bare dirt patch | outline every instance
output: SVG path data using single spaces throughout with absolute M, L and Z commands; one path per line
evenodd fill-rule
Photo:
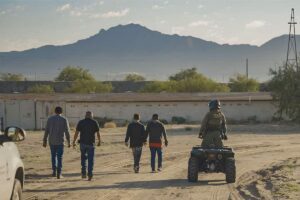
M 192 146 L 197 145 L 201 142 L 197 137 L 199 126 L 184 125 L 168 126 L 169 146 L 163 149 L 163 172 L 150 174 L 150 153 L 147 146 L 143 150 L 141 164 L 141 170 L 139 174 L 134 174 L 132 167 L 132 157 L 130 149 L 124 147 L 125 128 L 102 129 L 103 146 L 96 148 L 94 174 L 95 180 L 91 182 L 81 179 L 80 170 L 80 154 L 78 150 L 66 148 L 64 153 L 63 168 L 64 179 L 60 180 L 51 177 L 50 150 L 42 148 L 42 132 L 29 132 L 26 140 L 18 144 L 21 155 L 25 164 L 26 172 L 26 178 L 24 192 L 26 198 L 41 200 L 58 200 L 65 199 L 80 200 L 84 199 L 89 200 L 103 199 L 107 200 L 130 199 L 147 199 L 151 200 L 160 199 L 249 199 L 300 199 L 297 192 L 300 179 L 299 173 L 300 126 L 283 125 L 235 125 L 230 126 L 229 140 L 224 142 L 235 149 L 237 170 L 237 182 L 233 184 L 226 184 L 224 174 L 199 174 L 199 182 L 190 184 L 187 180 L 187 163 Z

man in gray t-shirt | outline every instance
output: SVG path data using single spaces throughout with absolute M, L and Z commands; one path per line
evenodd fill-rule
M 68 121 L 65 117 L 61 116 L 62 112 L 62 108 L 60 107 L 56 107 L 55 110 L 55 115 L 49 117 L 46 126 L 43 141 L 43 147 L 47 147 L 47 141 L 48 139 L 51 152 L 52 169 L 53 171 L 52 176 L 55 177 L 56 175 L 59 180 L 62 176 L 61 177 L 62 164 L 62 159 L 64 147 L 64 137 L 66 137 L 67 141 L 68 147 L 70 147 L 70 137 L 69 130 L 70 130 Z

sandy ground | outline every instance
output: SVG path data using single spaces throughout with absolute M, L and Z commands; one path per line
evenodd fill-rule
M 26 178 L 24 192 L 25 199 L 56 199 L 88 200 L 101 199 L 109 200 L 128 199 L 152 199 L 235 199 L 300 199 L 300 126 L 292 125 L 229 125 L 229 140 L 224 143 L 234 148 L 236 155 L 237 175 L 236 184 L 226 184 L 224 174 L 199 174 L 199 183 L 188 183 L 187 178 L 187 163 L 191 147 L 202 142 L 197 137 L 199 127 L 191 125 L 192 129 L 186 130 L 187 125 L 168 126 L 169 146 L 164 149 L 163 171 L 158 173 L 150 173 L 150 152 L 146 146 L 143 150 L 140 174 L 134 174 L 132 168 L 132 157 L 130 149 L 125 147 L 123 143 L 125 128 L 102 129 L 103 145 L 96 149 L 94 174 L 95 181 L 81 180 L 80 169 L 80 154 L 78 150 L 65 148 L 63 172 L 64 179 L 58 180 L 50 176 L 51 171 L 50 164 L 50 150 L 42 148 L 42 132 L 29 132 L 26 140 L 18 144 L 26 169 Z

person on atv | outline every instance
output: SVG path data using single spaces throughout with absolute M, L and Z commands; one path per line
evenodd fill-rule
M 218 148 L 222 148 L 223 144 L 222 139 L 228 140 L 227 139 L 226 133 L 227 129 L 226 124 L 226 120 L 224 115 L 221 111 L 220 101 L 218 100 L 211 100 L 208 105 L 210 110 L 205 116 L 203 120 L 202 121 L 200 130 L 199 134 L 199 138 L 203 139 L 201 146 L 205 148 L 212 148 L 210 147 Z

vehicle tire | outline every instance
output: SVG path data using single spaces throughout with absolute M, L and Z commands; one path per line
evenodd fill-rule
M 199 164 L 199 159 L 195 157 L 191 157 L 189 160 L 188 165 L 188 181 L 191 182 L 197 182 L 198 180 Z
M 17 179 L 15 179 L 14 184 L 13 190 L 11 198 L 11 200 L 21 200 L 22 198 L 22 187 L 20 181 Z
M 225 162 L 225 166 L 226 182 L 229 183 L 234 183 L 236 178 L 236 172 L 235 159 L 233 158 L 227 158 Z

